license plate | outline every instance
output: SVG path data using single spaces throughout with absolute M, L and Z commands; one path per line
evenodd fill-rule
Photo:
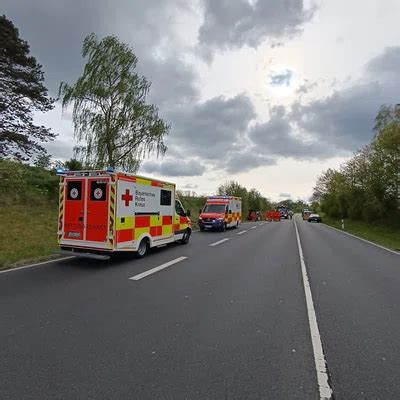
M 207 225 L 206 223 L 205 227 L 207 228 L 211 228 L 213 226 L 211 225 Z
M 75 232 L 71 231 L 68 233 L 68 237 L 73 238 L 79 238 L 80 236 L 80 232 Z

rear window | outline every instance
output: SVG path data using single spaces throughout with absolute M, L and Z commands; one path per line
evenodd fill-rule
M 82 181 L 77 181 L 71 180 L 73 181 L 68 181 L 67 186 L 67 199 L 70 200 L 81 200 L 82 196 Z
M 104 181 L 91 181 L 91 185 L 90 196 L 91 201 L 105 201 L 106 199 L 106 187 L 107 183 Z

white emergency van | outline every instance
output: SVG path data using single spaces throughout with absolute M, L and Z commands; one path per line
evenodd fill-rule
M 100 258 L 109 258 L 111 253 L 119 251 L 128 251 L 137 252 L 139 257 L 143 257 L 151 247 L 160 246 L 177 241 L 187 245 L 192 231 L 191 222 L 180 201 L 176 196 L 176 189 L 175 184 L 122 172 L 96 170 L 94 171 L 57 171 L 60 176 L 59 201 L 58 241 L 63 253 Z

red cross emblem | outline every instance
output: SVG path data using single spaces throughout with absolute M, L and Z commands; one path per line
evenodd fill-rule
M 122 195 L 122 200 L 125 201 L 125 206 L 129 206 L 130 201 L 134 200 L 133 199 L 133 196 L 130 194 L 129 189 L 126 189 L 125 192 L 126 193 Z

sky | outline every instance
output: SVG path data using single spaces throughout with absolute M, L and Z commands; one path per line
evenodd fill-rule
M 1 0 L 1 10 L 19 29 L 21 37 L 29 42 L 32 53 L 43 66 L 47 86 L 54 97 L 60 82 L 74 83 L 82 71 L 84 63 L 80 50 L 85 36 L 93 32 L 100 38 L 112 34 L 129 44 L 139 58 L 138 71 L 152 81 L 148 101 L 157 105 L 161 116 L 172 125 L 166 141 L 168 148 L 166 155 L 160 158 L 151 155 L 143 161 L 139 174 L 176 182 L 179 189 L 204 194 L 213 194 L 220 184 L 233 179 L 250 189 L 254 187 L 267 197 L 275 201 L 287 198 L 308 200 L 317 178 L 326 168 L 337 168 L 358 150 L 372 140 L 374 120 L 381 104 L 400 104 L 400 23 L 400 2 L 396 0 L 170 0 L 34 0 Z M 55 159 L 70 159 L 75 145 L 71 112 L 57 104 L 53 111 L 43 114 L 35 114 L 35 119 L 59 134 L 57 139 L 45 146 Z

